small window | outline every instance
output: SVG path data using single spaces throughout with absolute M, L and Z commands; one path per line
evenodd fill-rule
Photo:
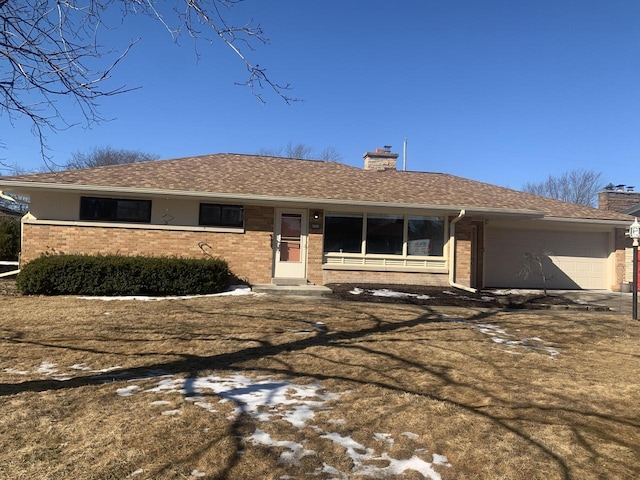
M 150 223 L 151 219 L 151 200 L 118 199 L 112 198 L 81 197 L 80 208 L 80 219 L 91 221 L 106 221 L 129 222 Z
M 208 226 L 229 227 L 243 228 L 244 212 L 244 207 L 240 205 L 212 204 L 201 203 L 200 206 L 199 225 Z

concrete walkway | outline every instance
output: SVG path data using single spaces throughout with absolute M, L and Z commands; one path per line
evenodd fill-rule
M 579 302 L 581 301 L 593 304 L 606 306 L 612 311 L 631 316 L 632 314 L 632 307 L 633 293 L 628 293 L 614 292 L 602 290 L 569 290 L 565 291 L 553 291 L 549 293 L 557 293 Z

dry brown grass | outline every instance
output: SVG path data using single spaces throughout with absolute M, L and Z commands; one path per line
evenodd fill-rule
M 629 479 L 640 478 L 640 422 L 638 412 L 640 361 L 640 323 L 618 314 L 591 312 L 495 312 L 273 297 L 223 297 L 161 302 L 102 302 L 70 298 L 0 297 L 0 479 L 123 479 L 137 471 L 134 480 L 197 478 L 242 479 L 339 478 L 319 471 L 325 463 L 348 473 L 354 464 L 342 448 L 317 432 L 334 432 L 400 460 L 417 454 L 429 462 L 433 453 L 446 455 L 451 467 L 433 465 L 443 479 Z M 326 391 L 341 394 L 301 430 L 281 420 L 265 423 L 246 416 L 232 417 L 234 405 L 211 394 L 207 399 L 218 411 L 208 412 L 177 391 L 162 396 L 142 391 L 126 398 L 116 395 L 117 389 L 135 384 L 147 388 L 158 384 L 158 370 L 184 379 L 213 373 L 222 376 L 240 372 L 248 376 L 264 375 L 301 384 L 319 382 Z M 304 457 L 298 466 L 277 461 L 284 448 L 250 443 L 246 438 L 259 428 L 278 440 L 293 440 L 318 453 Z M 540 337 L 524 346 L 509 347 L 491 340 L 494 327 L 482 333 L 482 322 L 506 330 L 512 340 Z M 37 370 L 43 361 L 56 364 L 57 371 L 71 376 L 67 381 Z M 95 370 L 118 366 L 111 372 L 99 374 L 70 368 L 78 363 Z M 396 442 L 385 444 L 373 436 L 380 432 L 388 433 Z M 423 479 L 415 470 L 391 478 Z M 324 322 L 324 329 L 310 328 L 309 322 Z M 180 415 L 161 415 L 168 408 L 180 411 Z M 168 405 L 154 404 L 161 397 Z M 204 471 L 205 478 L 190 475 Z M 402 435 L 409 430 L 418 437 Z

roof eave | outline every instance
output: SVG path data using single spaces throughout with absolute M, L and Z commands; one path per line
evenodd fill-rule
M 612 226 L 618 228 L 628 228 L 630 224 L 631 220 L 626 221 L 621 219 L 604 219 L 582 218 L 556 217 L 552 217 L 548 216 L 543 219 L 546 222 L 579 223 L 580 224 L 597 224 L 605 226 Z
M 137 188 L 97 185 L 69 184 L 54 184 L 46 182 L 10 181 L 0 179 L 0 186 L 6 189 L 16 190 L 12 192 L 28 196 L 29 191 L 87 193 L 98 194 L 143 195 L 157 197 L 205 198 L 240 201 L 257 204 L 268 205 L 294 204 L 320 208 L 349 207 L 359 206 L 374 209 L 396 210 L 400 209 L 409 210 L 421 210 L 428 209 L 433 211 L 458 212 L 465 209 L 468 215 L 495 216 L 527 219 L 542 218 L 546 212 L 536 210 L 524 209 L 509 209 L 490 207 L 472 207 L 465 205 L 442 205 L 395 202 L 366 201 L 353 199 L 341 199 L 298 197 L 211 192 L 178 190 Z

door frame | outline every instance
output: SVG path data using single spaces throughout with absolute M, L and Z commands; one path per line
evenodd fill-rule
M 273 278 L 285 278 L 306 279 L 307 271 L 308 222 L 308 210 L 296 208 L 275 208 L 273 243 Z M 281 231 L 281 219 L 283 214 L 292 214 L 301 215 L 300 250 L 300 262 L 294 266 L 289 262 L 280 262 L 280 255 Z

